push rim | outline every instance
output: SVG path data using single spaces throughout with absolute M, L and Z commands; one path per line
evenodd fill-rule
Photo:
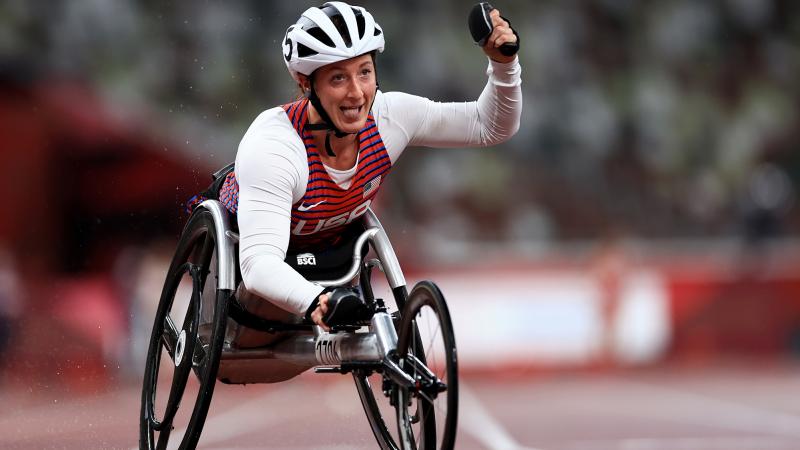
M 198 441 L 213 393 L 226 323 L 227 307 L 230 291 L 216 289 L 215 282 L 217 268 L 214 221 L 210 213 L 199 209 L 191 217 L 185 228 L 169 270 L 157 312 L 149 347 L 143 386 L 140 425 L 140 448 L 149 450 L 166 448 L 168 441 L 180 441 L 179 449 L 194 448 Z M 176 325 L 179 321 L 172 320 L 184 307 L 186 311 L 180 330 Z M 201 330 L 201 316 L 211 318 L 211 329 Z M 185 289 L 192 290 L 187 305 L 177 305 L 186 297 Z M 203 305 L 211 305 L 214 311 L 203 311 Z M 167 365 L 175 369 L 171 374 L 164 370 Z M 163 386 L 170 386 L 168 395 Z M 194 404 L 188 403 L 186 399 L 194 399 Z M 189 377 L 194 370 L 196 377 Z M 203 296 L 211 298 L 204 301 Z

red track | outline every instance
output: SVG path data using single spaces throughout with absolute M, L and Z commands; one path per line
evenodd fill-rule
M 747 368 L 740 366 L 734 368 L 672 369 L 607 373 L 544 373 L 495 379 L 470 377 L 463 380 L 458 449 L 530 449 L 567 450 L 636 449 L 659 450 L 701 449 L 797 449 L 800 433 L 800 366 Z M 376 448 L 349 376 L 306 374 L 292 381 L 271 385 L 233 386 L 218 384 L 200 449 L 371 449 Z M 132 449 L 136 447 L 140 393 L 138 383 L 131 382 L 84 394 L 42 385 L 27 388 L 20 382 L 6 383 L 0 391 L 0 449 Z

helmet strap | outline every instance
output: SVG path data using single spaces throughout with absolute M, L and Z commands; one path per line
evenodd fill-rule
M 310 131 L 316 131 L 327 130 L 325 141 L 325 149 L 328 156 L 335 157 L 336 155 L 331 146 L 330 142 L 331 134 L 334 134 L 338 139 L 348 135 L 358 133 L 349 133 L 343 132 L 336 127 L 326 110 L 323 107 L 321 101 L 315 92 L 313 74 L 309 76 L 310 88 L 308 94 L 308 98 L 321 118 L 323 122 L 314 124 L 308 123 L 303 128 Z M 379 88 L 377 80 L 376 81 L 376 93 Z M 375 100 L 375 96 L 373 96 L 373 105 Z M 372 103 L 368 110 L 371 111 Z
M 336 155 L 333 151 L 330 142 L 330 138 L 331 134 L 335 134 L 339 138 L 343 137 L 349 134 L 356 134 L 343 132 L 336 127 L 326 110 L 324 109 L 318 96 L 314 88 L 313 76 L 310 77 L 310 87 L 308 95 L 309 100 L 316 110 L 324 122 L 315 124 L 307 123 L 304 128 L 311 131 L 327 130 L 325 141 L 325 149 L 328 156 L 335 157 Z

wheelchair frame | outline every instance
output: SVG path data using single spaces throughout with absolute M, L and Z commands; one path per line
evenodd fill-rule
M 416 382 L 389 359 L 390 352 L 396 348 L 397 336 L 391 316 L 385 311 L 374 314 L 370 321 L 370 333 L 325 332 L 318 326 L 307 326 L 262 320 L 260 328 L 266 331 L 286 331 L 307 329 L 314 332 L 301 332 L 274 345 L 253 349 L 238 349 L 233 342 L 226 341 L 223 347 L 217 378 L 227 383 L 256 383 L 269 381 L 257 376 L 259 372 L 270 371 L 269 360 L 278 360 L 302 366 L 318 368 L 325 367 L 320 372 L 329 371 L 344 372 L 358 366 L 385 364 L 394 381 L 409 388 Z M 369 209 L 364 218 L 367 229 L 356 240 L 353 250 L 353 261 L 347 273 L 338 279 L 314 282 L 324 287 L 342 286 L 350 282 L 360 273 L 363 247 L 369 242 L 377 254 L 382 269 L 387 276 L 390 287 L 405 299 L 406 282 L 391 244 L 375 214 Z M 236 289 L 235 277 L 237 260 L 234 245 L 238 240 L 238 234 L 230 231 L 227 222 L 227 213 L 217 201 L 207 200 L 198 206 L 212 211 L 215 220 L 220 225 L 217 238 L 220 262 L 217 289 Z M 203 296 L 204 308 L 212 309 L 213 296 Z M 227 326 L 236 328 L 246 326 L 231 320 Z M 244 367 L 237 363 L 244 360 L 251 361 Z M 255 361 L 263 361 L 265 368 L 251 362 Z M 224 241 L 227 248 L 223 251 L 219 243 Z M 200 329 L 207 329 L 201 321 Z M 329 366 L 339 366 L 338 370 Z
M 336 328 L 327 333 L 317 325 L 269 320 L 250 313 L 236 301 L 234 293 L 238 287 L 238 259 L 236 251 L 239 235 L 230 229 L 228 213 L 217 200 L 205 200 L 194 211 L 208 211 L 213 219 L 216 266 L 210 259 L 208 266 L 217 268 L 214 295 L 202 295 L 202 282 L 209 274 L 199 275 L 196 267 L 186 261 L 177 274 L 189 273 L 193 281 L 193 300 L 199 307 L 186 312 L 197 316 L 188 334 L 185 322 L 181 331 L 166 313 L 161 336 L 157 336 L 158 314 L 152 339 L 161 339 L 164 347 L 172 358 L 177 371 L 187 364 L 186 353 L 191 352 L 192 368 L 203 381 L 200 370 L 218 380 L 232 384 L 281 382 L 313 367 L 317 373 L 353 373 L 357 389 L 372 430 L 382 449 L 436 449 L 434 398 L 447 390 L 446 430 L 441 449 L 454 446 L 458 388 L 454 337 L 446 304 L 437 287 L 432 282 L 421 282 L 408 295 L 405 279 L 391 244 L 377 216 L 368 208 L 363 218 L 365 229 L 355 241 L 352 264 L 346 274 L 335 280 L 313 281 L 324 287 L 344 286 L 359 276 L 367 300 L 376 304 L 376 311 L 368 323 Z M 442 332 L 451 349 L 445 358 L 447 383 L 443 382 L 426 364 L 424 349 L 414 317 L 424 305 L 435 309 Z M 152 404 L 159 367 L 151 375 L 148 363 L 143 391 L 141 449 L 153 448 L 153 430 L 161 432 L 165 426 L 170 427 L 178 406 L 169 404 L 161 422 L 156 419 Z M 397 411 L 398 443 L 390 436 L 366 377 L 379 372 L 383 377 L 383 391 Z M 373 297 L 370 278 L 372 267 L 378 267 L 385 275 L 401 317 L 389 313 L 381 300 Z M 241 328 L 271 333 L 280 332 L 286 336 L 272 344 L 253 348 L 238 348 L 236 338 Z M 189 439 L 184 438 L 180 448 L 194 448 L 206 417 L 203 411 L 198 419 L 193 413 Z M 224 330 L 224 341 L 210 372 L 206 372 L 212 334 Z M 421 421 L 425 423 L 418 447 L 412 432 L 403 430 L 400 423 L 410 424 Z M 364 263 L 361 252 L 370 244 L 378 258 Z M 412 417 L 404 405 L 412 404 L 412 397 L 418 398 L 418 410 Z M 203 387 L 207 409 L 213 390 L 213 385 Z M 228 324 L 220 328 L 221 313 Z M 168 274 L 165 291 L 172 285 Z M 368 326 L 368 332 L 359 331 L 362 325 Z M 159 436 L 158 448 L 162 448 L 162 440 Z M 223 304 L 222 313 L 216 310 Z M 149 391 L 148 383 L 155 383 Z

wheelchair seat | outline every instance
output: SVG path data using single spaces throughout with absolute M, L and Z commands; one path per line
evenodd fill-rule
M 243 284 L 238 269 L 238 248 L 235 254 L 237 268 L 237 285 L 236 294 L 232 297 L 229 314 L 230 319 L 226 336 L 226 342 L 229 347 L 241 349 L 261 347 L 271 345 L 299 332 L 310 331 L 310 324 L 304 323 L 302 318 L 278 307 L 267 300 L 247 290 Z M 284 261 L 309 281 L 335 280 L 343 277 L 350 269 L 353 263 L 353 253 L 357 239 L 366 228 L 360 221 L 347 227 L 333 245 L 326 249 L 312 253 L 308 251 L 296 250 L 288 252 Z M 362 258 L 367 255 L 368 249 L 366 245 L 362 251 Z
M 308 280 L 315 281 L 339 279 L 347 273 L 352 264 L 354 246 L 359 236 L 366 230 L 361 221 L 356 221 L 344 230 L 337 241 L 328 248 L 321 251 L 288 250 L 285 262 Z M 368 249 L 365 247 L 362 253 L 362 257 L 366 256 Z

